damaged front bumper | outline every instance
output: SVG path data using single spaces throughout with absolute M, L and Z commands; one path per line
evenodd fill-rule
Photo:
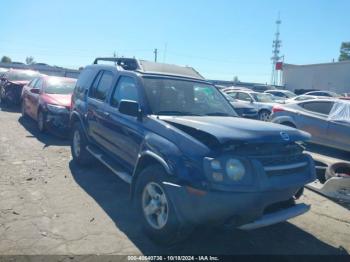
M 46 126 L 51 129 L 66 133 L 69 132 L 69 113 L 54 113 L 48 112 L 46 118 Z

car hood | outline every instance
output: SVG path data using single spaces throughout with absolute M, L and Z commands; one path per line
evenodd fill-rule
M 71 104 L 71 99 L 72 95 L 70 94 L 66 95 L 58 94 L 44 94 L 43 93 L 42 98 L 46 103 L 58 105 L 67 107 L 69 108 Z
M 221 145 L 230 142 L 243 142 L 247 144 L 260 143 L 285 143 L 297 141 L 308 141 L 311 137 L 308 133 L 292 128 L 272 123 L 235 117 L 202 116 L 159 116 L 159 119 L 163 120 L 202 142 L 206 145 L 206 141 L 211 141 L 215 138 Z

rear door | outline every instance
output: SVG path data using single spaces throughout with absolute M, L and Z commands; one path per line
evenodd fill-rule
M 343 108 L 343 103 L 338 103 L 333 107 L 335 107 L 333 111 L 335 115 L 333 117 L 333 112 L 331 118 L 330 116 L 327 134 L 330 138 L 332 136 L 333 146 L 343 150 L 350 151 L 350 117 L 348 108 L 344 103 L 344 107 Z
M 97 75 L 94 80 L 92 85 L 89 91 L 87 101 L 88 106 L 87 111 L 87 120 L 89 128 L 88 127 L 89 136 L 101 147 L 105 149 L 110 150 L 109 145 L 104 128 L 105 122 L 108 118 L 108 113 L 106 110 L 106 106 L 105 102 L 107 98 L 116 75 L 112 72 L 107 70 L 101 70 Z
M 300 129 L 310 133 L 312 136 L 312 141 L 320 144 L 329 145 L 333 138 L 328 136 L 327 130 L 328 128 L 328 116 L 334 103 L 330 101 L 311 101 L 307 102 L 303 102 L 299 104 L 301 110 L 297 112 L 296 118 L 297 126 Z

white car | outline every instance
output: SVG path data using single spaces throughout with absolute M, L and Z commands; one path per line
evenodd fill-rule
M 246 103 L 250 103 L 258 112 L 259 119 L 263 121 L 269 121 L 273 106 L 280 104 L 274 98 L 271 94 L 254 92 L 255 91 L 235 90 L 227 90 L 229 91 L 224 91 L 225 93 L 238 100 Z

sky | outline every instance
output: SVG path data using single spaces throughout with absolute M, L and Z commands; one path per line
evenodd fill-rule
M 236 75 L 240 81 L 265 83 L 270 81 L 272 66 L 271 62 L 273 37 L 276 29 L 275 22 L 279 12 L 282 20 L 281 29 L 281 54 L 285 56 L 285 62 L 293 64 L 308 64 L 328 62 L 338 59 L 341 41 L 350 41 L 350 1 L 346 0 L 215 0 L 158 0 L 131 0 L 127 1 L 105 0 L 94 1 L 72 0 L 13 0 L 1 2 L 0 29 L 0 56 L 7 55 L 14 61 L 24 62 L 27 56 L 33 56 L 36 62 L 72 68 L 78 68 L 92 63 L 96 56 L 112 56 L 114 52 L 119 56 L 132 57 L 154 61 L 153 49 L 158 48 L 158 62 L 192 66 L 208 79 L 232 80 Z

